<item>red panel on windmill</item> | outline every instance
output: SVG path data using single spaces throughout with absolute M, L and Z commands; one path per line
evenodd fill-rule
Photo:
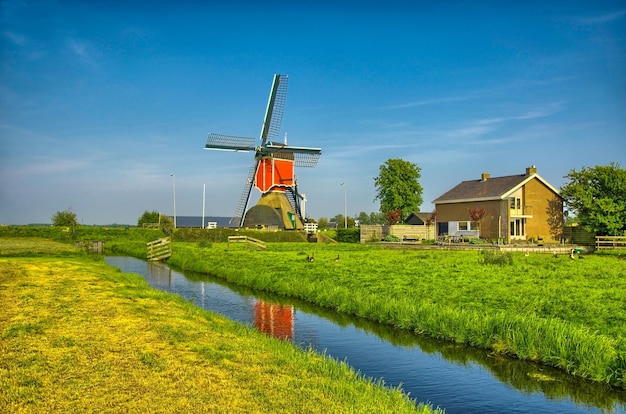
M 281 159 L 270 157 L 266 157 L 261 160 L 255 179 L 255 186 L 263 193 L 270 191 L 285 191 L 286 187 L 290 187 L 294 186 L 294 160 Z

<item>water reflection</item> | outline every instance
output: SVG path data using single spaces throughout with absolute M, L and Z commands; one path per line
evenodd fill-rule
M 386 384 L 393 386 L 399 385 L 414 398 L 445 408 L 447 413 L 531 413 L 583 413 L 587 412 L 626 413 L 626 391 L 564 375 L 561 371 L 529 362 L 505 358 L 483 350 L 415 335 L 410 332 L 335 312 L 296 300 L 282 298 L 227 283 L 220 279 L 193 273 L 181 274 L 160 263 L 148 263 L 130 258 L 108 257 L 107 262 L 126 271 L 143 275 L 149 284 L 156 288 L 173 292 L 193 301 L 199 306 L 222 314 L 230 318 L 256 327 L 267 334 L 292 341 L 305 348 L 310 346 L 339 360 L 345 360 L 364 375 L 384 379 Z
M 293 306 L 269 302 L 262 300 L 257 300 L 254 306 L 254 317 L 255 327 L 260 331 L 276 338 L 283 340 L 287 339 L 292 341 L 294 336 L 294 310 Z

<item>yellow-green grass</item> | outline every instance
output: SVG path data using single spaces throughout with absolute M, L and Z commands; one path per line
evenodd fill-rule
M 249 328 L 198 308 L 176 296 L 151 289 L 139 275 L 125 274 L 83 254 L 66 257 L 0 257 L 0 412 L 246 412 L 324 412 L 433 412 L 428 406 L 417 405 L 398 389 L 389 389 L 356 373 L 345 364 L 265 336 Z M 1 239 L 0 246 L 5 250 L 11 239 Z M 52 251 L 61 247 L 51 243 Z M 22 244 L 21 254 L 29 249 Z
M 43 254 L 50 255 L 57 255 L 74 254 L 80 250 L 72 245 L 56 242 L 46 238 L 32 237 L 13 237 L 11 238 L 0 238 L 0 256 L 21 256 L 28 255 L 30 256 Z
M 567 254 L 555 259 L 550 254 L 512 255 L 513 264 L 504 266 L 483 264 L 483 255 L 477 252 L 387 250 L 363 245 L 323 245 L 279 243 L 268 244 L 266 251 L 218 242 L 206 247 L 191 243 L 175 243 L 170 263 L 182 268 L 216 275 L 238 284 L 297 298 L 342 312 L 438 337 L 482 347 L 555 366 L 576 375 L 625 387 L 626 381 L 626 262 L 615 257 L 592 255 L 572 261 Z M 305 260 L 315 252 L 315 261 Z

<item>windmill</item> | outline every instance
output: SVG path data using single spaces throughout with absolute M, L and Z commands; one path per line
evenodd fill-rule
M 286 133 L 283 143 L 272 141 L 280 132 L 288 84 L 288 76 L 276 74 L 273 80 L 260 137 L 260 145 L 255 146 L 255 139 L 210 133 L 204 149 L 217 150 L 254 152 L 254 160 L 249 172 L 243 191 L 230 223 L 240 227 L 277 227 L 283 229 L 303 229 L 305 195 L 298 193 L 297 184 L 294 172 L 295 166 L 304 167 L 315 167 L 321 154 L 321 148 L 289 146 Z M 255 206 L 246 212 L 253 186 L 263 194 Z

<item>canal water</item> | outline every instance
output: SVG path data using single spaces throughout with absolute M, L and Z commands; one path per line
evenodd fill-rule
M 210 310 L 284 340 L 288 340 L 303 348 L 311 347 L 333 358 L 347 363 L 365 376 L 383 380 L 389 387 L 399 386 L 413 398 L 445 409 L 448 414 L 461 413 L 605 413 L 626 414 L 626 391 L 617 389 L 564 375 L 560 371 L 535 364 L 494 355 L 487 351 L 418 336 L 411 333 L 361 319 L 343 315 L 304 303 L 249 290 L 206 275 L 178 272 L 161 263 L 147 262 L 130 257 L 108 256 L 106 262 L 124 271 L 141 275 L 154 288 L 178 294 L 205 309 Z

